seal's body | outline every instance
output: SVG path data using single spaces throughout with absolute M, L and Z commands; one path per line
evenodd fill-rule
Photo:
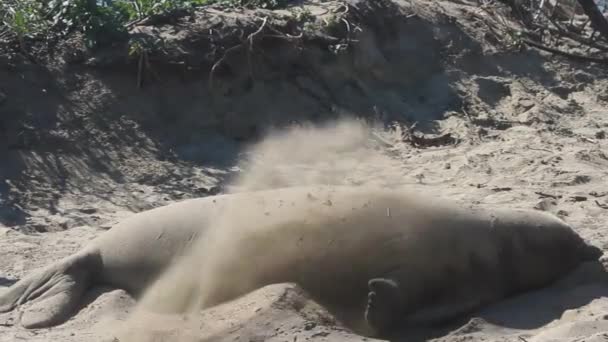
M 80 252 L 18 282 L 0 298 L 0 311 L 11 310 L 17 304 L 31 300 L 39 301 L 21 319 L 25 327 L 49 326 L 63 320 L 79 301 L 84 290 L 91 284 L 103 283 L 136 292 L 143 289 L 189 246 L 193 247 L 190 258 L 199 260 L 196 269 L 182 267 L 182 277 L 173 275 L 168 281 L 178 282 L 196 273 L 199 278 L 194 287 L 202 307 L 218 304 L 272 283 L 295 282 L 327 307 L 358 313 L 379 333 L 390 331 L 401 319 L 418 316 L 430 307 L 449 307 L 449 315 L 455 315 L 518 292 L 546 286 L 585 260 L 597 260 L 602 253 L 596 248 L 588 245 L 564 222 L 541 211 L 473 209 L 454 206 L 446 202 L 400 191 L 359 187 L 295 187 L 188 200 L 134 215 L 98 238 Z
M 354 187 L 318 187 L 314 188 L 288 188 L 226 197 L 219 201 L 223 213 L 213 229 L 220 237 L 210 236 L 197 245 L 195 257 L 201 259 L 200 288 L 203 307 L 217 304 L 271 283 L 296 282 L 327 308 L 335 308 L 345 314 L 366 312 L 367 321 L 379 332 L 389 330 L 404 318 L 441 320 L 522 291 L 534 289 L 547 285 L 586 260 L 597 260 L 601 254 L 597 248 L 587 245 L 566 223 L 547 213 L 533 210 L 466 208 L 453 205 L 449 202 L 400 191 Z M 229 253 L 208 253 L 213 249 Z M 433 312 L 427 308 L 442 308 Z

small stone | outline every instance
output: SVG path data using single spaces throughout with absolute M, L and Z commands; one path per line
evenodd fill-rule
M 59 226 L 60 227 L 65 230 L 69 229 L 70 227 L 71 220 L 66 218 L 62 218 L 57 222 Z
M 553 86 L 555 87 L 551 87 L 550 90 L 561 98 L 563 99 L 567 99 L 570 94 L 571 92 L 572 94 L 572 89 L 569 88 L 564 86 Z
M 201 195 L 215 195 L 219 193 L 221 189 L 217 186 L 212 186 L 210 187 L 197 187 L 194 189 L 194 193 Z
M 571 196 L 570 198 L 573 202 L 577 202 L 586 201 L 587 199 L 587 197 L 585 196 L 575 195 L 577 196 Z
M 308 322 L 304 325 L 304 329 L 307 331 L 314 329 L 317 325 L 315 322 Z
M 595 137 L 598 139 L 605 139 L 606 137 L 606 132 L 602 130 L 603 131 L 600 131 L 596 132 Z
M 535 106 L 535 102 L 529 99 L 520 99 L 518 103 L 519 106 L 525 111 L 530 109 Z
M 48 232 L 48 229 L 46 225 L 40 224 L 35 224 L 31 226 L 33 229 L 40 233 Z
M 593 82 L 593 76 L 588 73 L 581 71 L 577 71 L 579 72 L 575 72 L 573 75 L 574 80 L 578 82 L 588 84 Z
M 542 200 L 535 205 L 534 208 L 535 209 L 543 211 L 549 211 L 557 205 L 557 203 L 555 200 L 546 198 Z
M 93 214 L 97 212 L 97 209 L 95 208 L 90 207 L 88 208 L 81 208 L 78 210 L 82 213 L 87 214 Z

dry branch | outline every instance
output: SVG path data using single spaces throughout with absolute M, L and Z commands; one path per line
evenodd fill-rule
M 591 62 L 601 64 L 608 65 L 608 59 L 604 58 L 591 57 L 567 52 L 555 48 L 549 47 L 537 42 L 533 41 L 529 39 L 522 39 L 523 42 L 528 45 L 554 54 L 563 56 L 571 59 L 580 61 L 585 62 Z
M 545 29 L 549 31 L 554 34 L 560 35 L 571 39 L 583 45 L 590 47 L 595 48 L 602 51 L 608 51 L 608 46 L 601 45 L 589 38 L 584 37 L 579 34 L 573 32 L 564 27 L 557 22 L 553 19 L 548 16 L 546 17 L 551 23 L 556 28 L 548 27 L 544 27 L 540 25 L 536 24 L 535 26 L 541 29 Z
M 209 88 L 211 89 L 213 85 L 214 73 L 215 73 L 217 68 L 223 63 L 229 54 L 233 52 L 241 49 L 244 48 L 244 44 L 239 44 L 225 50 L 225 51 L 223 55 L 219 60 L 214 63 L 210 71 L 209 80 Z
M 266 26 L 268 19 L 267 17 L 264 17 L 262 23 L 258 29 L 252 33 L 247 36 L 247 38 L 240 43 L 225 50 L 221 58 L 214 63 L 210 71 L 208 85 L 211 90 L 213 86 L 214 75 L 217 69 L 226 59 L 230 54 L 236 51 L 246 48 L 247 53 L 250 72 L 252 72 L 251 54 L 253 51 L 254 38 L 261 34 Z
M 588 16 L 591 21 L 593 28 L 600 32 L 601 35 L 608 41 L 608 22 L 602 13 L 598 8 L 594 0 L 578 0 L 578 2 L 581 6 L 586 15 Z

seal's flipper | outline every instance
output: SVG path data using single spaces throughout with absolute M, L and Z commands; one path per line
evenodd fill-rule
M 368 285 L 369 289 L 367 306 L 365 312 L 365 318 L 371 328 L 375 330 L 377 334 L 384 335 L 390 332 L 398 321 L 403 318 L 402 316 L 403 300 L 399 286 L 395 281 L 389 279 L 379 278 L 369 280 Z
M 89 278 L 92 268 L 87 262 L 89 258 L 85 255 L 77 255 L 60 261 L 29 276 L 17 282 L 6 292 L 0 295 L 0 312 L 8 312 L 26 303 L 31 302 L 31 306 L 25 308 L 20 323 L 26 328 L 41 328 L 59 324 L 67 320 L 80 301 L 89 284 Z

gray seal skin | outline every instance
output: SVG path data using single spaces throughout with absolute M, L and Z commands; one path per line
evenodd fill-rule
M 122 221 L 89 243 L 78 252 L 30 274 L 16 283 L 0 296 L 0 312 L 7 312 L 24 303 L 31 301 L 33 305 L 25 310 L 21 318 L 21 324 L 26 328 L 41 328 L 56 325 L 68 319 L 76 307 L 81 303 L 84 292 L 92 285 L 108 285 L 138 294 L 149 284 L 174 260 L 186 249 L 207 226 L 208 218 L 217 213 L 210 198 L 186 200 L 136 214 Z
M 362 187 L 324 187 L 296 187 L 187 200 L 133 215 L 93 241 L 79 252 L 19 281 L 0 297 L 0 312 L 9 311 L 30 300 L 34 303 L 24 311 L 21 322 L 25 328 L 47 327 L 64 321 L 78 305 L 85 290 L 92 285 L 105 284 L 136 293 L 146 289 L 170 263 L 190 247 L 203 262 L 198 270 L 184 269 L 184 277 L 200 274 L 201 283 L 193 289 L 203 295 L 198 303 L 203 308 L 231 300 L 269 284 L 292 282 L 298 284 L 314 298 L 348 323 L 357 326 L 359 318 L 378 336 L 385 336 L 405 322 L 413 320 L 433 321 L 451 318 L 514 294 L 548 285 L 586 261 L 597 261 L 603 252 L 589 245 L 564 222 L 549 214 L 533 210 L 465 208 L 443 201 L 402 191 Z M 176 303 L 176 312 L 185 309 Z

